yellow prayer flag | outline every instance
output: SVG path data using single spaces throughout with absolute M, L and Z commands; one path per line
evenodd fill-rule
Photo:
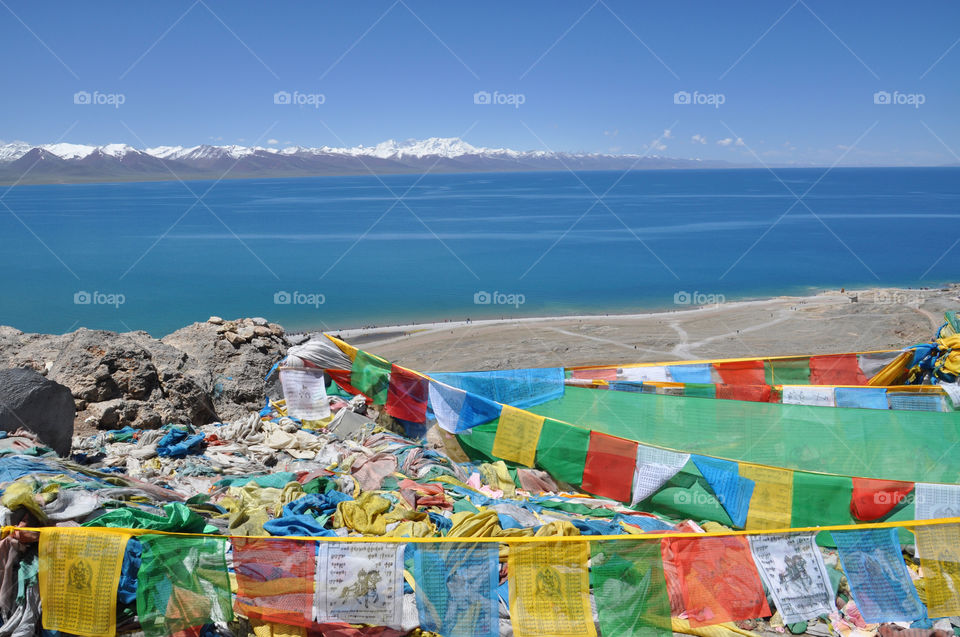
M 40 532 L 39 551 L 39 584 L 42 607 L 42 625 L 44 629 L 92 637 L 115 634 L 117 592 L 125 549 L 130 535 L 103 528 L 90 529 L 80 528 L 45 529 Z
M 756 465 L 740 462 L 739 473 L 741 477 L 755 481 L 754 490 L 750 501 L 745 528 L 749 530 L 766 530 L 790 528 L 793 496 L 793 471 Z
M 545 418 L 541 416 L 504 404 L 499 420 L 492 450 L 494 456 L 530 467 L 534 466 L 537 445 Z
M 355 359 L 357 354 L 358 348 L 354 347 L 339 339 L 328 334 L 324 334 L 327 338 L 335 344 L 343 353 L 349 357 L 351 361 Z
M 946 617 L 960 615 L 960 555 L 957 548 L 960 544 L 960 524 L 925 526 L 916 528 L 917 550 L 920 560 L 929 617 Z
M 511 619 L 515 637 L 540 637 L 547 635 L 558 637 L 596 637 L 596 631 L 591 612 L 587 561 L 589 556 L 589 545 L 585 542 L 556 543 L 524 543 L 511 545 L 508 560 Z

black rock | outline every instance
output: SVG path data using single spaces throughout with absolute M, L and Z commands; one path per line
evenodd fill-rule
M 33 370 L 24 368 L 0 370 L 0 429 L 11 433 L 22 427 L 35 433 L 40 441 L 64 457 L 69 456 L 74 428 L 75 405 L 71 390 L 67 387 L 46 378 Z

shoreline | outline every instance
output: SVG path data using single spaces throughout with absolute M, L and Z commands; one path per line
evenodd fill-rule
M 805 295 L 782 295 L 720 302 L 716 304 L 666 307 L 662 309 L 652 308 L 644 311 L 619 313 L 563 314 L 506 318 L 492 318 L 413 322 L 363 326 L 336 330 L 312 329 L 293 330 L 289 333 L 315 335 L 326 332 L 346 339 L 383 342 L 369 337 L 382 336 L 391 339 L 395 337 L 467 327 L 481 327 L 514 324 L 574 321 L 623 321 L 682 316 L 703 315 L 720 311 L 767 306 L 784 302 L 803 304 L 814 302 L 834 302 L 842 296 L 849 298 L 882 294 L 894 295 L 899 294 L 905 295 L 942 292 L 960 286 L 960 282 L 948 282 L 941 285 L 920 288 L 879 286 L 867 288 L 832 290 L 828 289 Z
M 716 305 L 616 314 L 571 315 L 431 322 L 351 328 L 329 332 L 398 364 L 427 371 L 454 371 L 605 364 L 768 356 L 786 356 L 897 349 L 932 339 L 947 310 L 960 310 L 960 282 L 925 288 L 880 287 L 821 291 L 811 295 L 783 296 L 725 302 Z

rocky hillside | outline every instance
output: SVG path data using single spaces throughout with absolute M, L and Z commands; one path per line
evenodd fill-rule
M 209 321 L 185 327 L 159 340 L 144 332 L 117 333 L 106 331 L 82 329 L 63 335 L 31 334 L 0 325 L 0 369 L 24 367 L 32 369 L 71 389 L 76 407 L 76 432 L 124 427 L 153 428 L 168 423 L 190 423 L 197 425 L 237 419 L 262 406 L 264 377 L 274 363 L 284 356 L 289 343 L 282 327 L 260 318 L 229 320 L 212 317 Z

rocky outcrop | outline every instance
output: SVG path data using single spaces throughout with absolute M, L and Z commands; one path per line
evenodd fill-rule
M 188 423 L 199 425 L 238 418 L 261 406 L 264 376 L 273 364 L 284 355 L 288 346 L 283 328 L 260 319 L 242 319 L 230 322 L 212 316 L 210 321 L 191 325 L 158 340 L 143 332 L 120 333 L 83 329 L 64 335 L 26 334 L 8 327 L 0 327 L 0 368 L 30 368 L 69 388 L 75 403 L 78 424 L 84 428 L 117 428 L 129 425 L 139 428 L 153 428 L 168 423 Z
M 74 428 L 74 402 L 70 389 L 47 378 L 32 369 L 18 368 L 0 370 L 0 430 L 14 432 L 23 427 L 34 433 L 40 441 L 62 456 L 69 455 Z

